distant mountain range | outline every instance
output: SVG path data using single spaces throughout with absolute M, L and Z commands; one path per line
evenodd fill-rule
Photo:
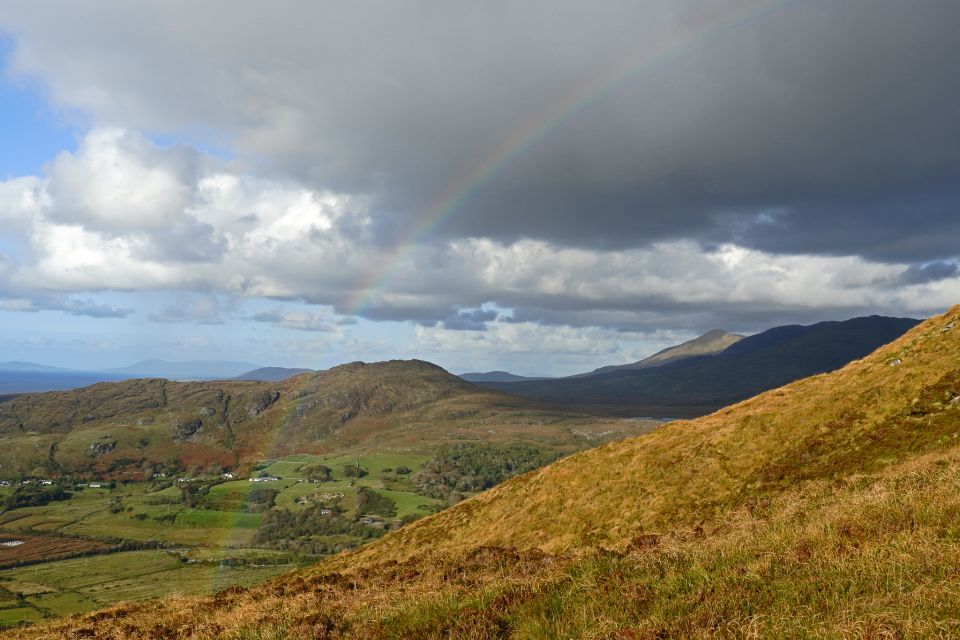
M 839 322 L 824 322 L 808 326 L 793 325 L 778 327 L 744 338 L 722 332 L 713 332 L 635 364 L 598 370 L 590 375 L 539 381 L 481 382 L 486 386 L 516 395 L 606 415 L 672 417 L 689 417 L 703 415 L 723 406 L 804 377 L 837 369 L 895 339 L 917 324 L 918 320 L 871 316 Z M 708 355 L 684 355 L 724 343 L 731 342 L 724 350 Z M 648 362 L 659 357 L 660 364 Z
M 233 377 L 232 380 L 263 381 L 280 381 L 294 376 L 314 372 L 310 369 L 298 368 L 268 367 L 261 367 Z
M 126 367 L 104 370 L 104 373 L 124 375 L 133 378 L 146 378 L 151 377 L 180 380 L 230 379 L 252 370 L 257 369 L 259 365 L 244 362 L 222 361 L 194 361 L 172 362 L 155 359 L 142 361 Z
M 522 376 L 503 371 L 490 371 L 488 372 L 477 372 L 460 374 L 459 377 L 470 382 L 478 383 L 481 382 L 510 382 L 530 380 L 540 380 L 551 379 L 546 377 L 534 377 Z
M 615 371 L 642 369 L 659 366 L 674 361 L 693 356 L 714 354 L 722 351 L 743 338 L 743 336 L 716 329 L 689 341 L 664 349 L 649 357 L 630 364 L 606 366 L 584 373 L 568 376 L 564 378 L 582 378 Z M 557 378 L 546 376 L 521 376 L 505 371 L 489 371 L 491 372 L 465 373 L 459 375 L 462 379 L 476 383 L 491 383 L 548 380 Z
M 5 371 L 14 372 L 14 371 L 35 373 L 44 372 L 74 372 L 73 370 L 57 367 L 49 366 L 31 362 L 15 361 L 10 361 L 6 362 L 0 362 L 0 371 Z
M 153 359 L 139 362 L 129 366 L 95 371 L 77 370 L 19 361 L 0 362 L 0 396 L 38 392 L 71 390 L 102 382 L 117 382 L 130 379 L 149 378 L 160 378 L 185 381 L 194 380 L 250 379 L 270 381 L 283 378 L 267 377 L 289 371 L 288 377 L 308 370 L 273 368 L 261 368 L 252 363 L 225 361 L 191 361 L 175 362 Z M 257 372 L 261 377 L 246 377 Z
M 694 339 L 675 346 L 664 349 L 649 357 L 634 363 L 624 365 L 600 367 L 591 372 L 569 376 L 571 378 L 579 378 L 618 371 L 643 369 L 660 366 L 674 361 L 694 356 L 712 355 L 723 351 L 745 337 L 743 336 L 716 329 Z

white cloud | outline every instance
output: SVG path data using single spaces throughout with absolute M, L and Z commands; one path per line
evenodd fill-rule
M 314 190 L 288 180 L 254 177 L 225 162 L 193 150 L 161 148 L 136 134 L 114 129 L 94 129 L 74 154 L 61 154 L 50 166 L 49 175 L 20 177 L 0 182 L 0 218 L 5 223 L 1 238 L 28 248 L 21 256 L 0 259 L 0 292 L 10 299 L 37 300 L 83 292 L 161 290 L 202 293 L 154 314 L 155 321 L 219 322 L 218 296 L 304 301 L 336 310 L 303 312 L 278 308 L 260 319 L 286 328 L 329 332 L 356 299 L 367 300 L 358 313 L 377 319 L 394 319 L 464 328 L 480 342 L 500 335 L 507 351 L 524 322 L 645 332 L 668 325 L 683 330 L 754 327 L 778 319 L 837 317 L 866 312 L 927 314 L 960 300 L 960 279 L 948 267 L 929 271 L 944 276 L 930 279 L 909 264 L 874 262 L 862 257 L 775 254 L 727 243 L 709 249 L 689 240 L 675 240 L 627 250 L 571 248 L 532 238 L 508 242 L 477 238 L 427 238 L 391 259 L 392 250 L 379 244 L 368 198 Z M 518 323 L 489 322 L 493 317 L 464 318 L 463 312 L 488 303 L 513 310 Z M 541 346 L 562 352 L 568 347 L 543 339 Z M 574 334 L 557 333 L 555 339 L 570 343 Z

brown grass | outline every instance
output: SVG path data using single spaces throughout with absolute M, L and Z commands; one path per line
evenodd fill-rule
M 960 332 L 960 306 L 920 326 L 896 342 L 837 372 L 800 381 L 696 421 L 676 423 L 651 434 L 574 455 L 394 533 L 360 550 L 250 590 L 234 590 L 209 598 L 124 606 L 40 628 L 13 632 L 14 638 L 189 638 L 193 639 L 420 638 L 946 638 L 960 637 Z
M 60 558 L 90 551 L 100 551 L 106 549 L 110 546 L 100 542 L 73 538 L 23 535 L 0 534 L 0 543 L 15 541 L 19 541 L 23 543 L 16 546 L 5 546 L 0 544 L 0 568 L 15 564 Z

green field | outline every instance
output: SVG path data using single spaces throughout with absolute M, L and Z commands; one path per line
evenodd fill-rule
M 232 585 L 248 585 L 258 583 L 303 564 L 302 560 L 288 554 L 259 550 L 241 550 L 228 553 L 210 551 L 137 551 L 51 562 L 15 569 L 0 571 L 0 625 L 5 626 L 91 610 L 119 602 L 151 599 L 173 594 L 190 595 L 208 594 Z M 227 558 L 244 563 L 239 566 L 228 566 L 224 562 Z
M 126 551 L 112 554 L 60 560 L 0 571 L 0 625 L 5 627 L 91 610 L 122 601 L 143 600 L 176 593 L 188 595 L 208 593 L 232 585 L 254 584 L 314 558 L 303 558 L 291 553 L 250 548 L 264 515 L 248 502 L 249 493 L 265 487 L 277 491 L 274 508 L 298 511 L 312 505 L 331 506 L 336 503 L 344 512 L 354 513 L 358 488 L 366 487 L 392 500 L 396 506 L 395 523 L 406 516 L 424 516 L 445 506 L 441 501 L 416 494 L 410 479 L 430 457 L 414 453 L 380 453 L 362 456 L 295 455 L 260 463 L 252 474 L 278 477 L 276 481 L 253 483 L 247 477 L 230 480 L 215 478 L 198 479 L 210 485 L 202 506 L 190 507 L 181 500 L 181 484 L 159 486 L 144 482 L 120 484 L 113 488 L 75 488 L 70 500 L 0 513 L 0 531 L 78 536 L 113 542 L 129 541 L 158 543 L 176 550 Z M 332 469 L 330 482 L 310 482 L 301 470 L 304 466 L 323 464 Z M 346 535 L 331 535 L 325 539 L 348 546 L 358 541 Z M 343 468 L 359 463 L 363 477 L 347 477 Z M 0 498 L 13 492 L 12 487 L 0 487 Z M 404 466 L 412 473 L 398 474 L 393 470 Z

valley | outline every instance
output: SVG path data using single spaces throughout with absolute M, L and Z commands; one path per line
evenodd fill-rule
M 948 637 L 960 608 L 953 585 L 953 568 L 960 559 L 956 480 L 960 471 L 960 374 L 955 366 L 960 352 L 960 307 L 916 327 L 901 338 L 835 372 L 804 379 L 693 421 L 674 422 L 646 435 L 601 445 L 522 475 L 361 547 L 247 590 L 230 590 L 213 597 L 121 606 L 105 613 L 11 633 L 16 638 L 64 637 L 144 638 L 173 633 L 200 639 L 243 637 L 295 639 L 340 636 L 371 638 L 512 637 L 861 637 Z
M 179 383 L 156 379 L 100 384 L 74 391 L 17 397 L 0 409 L 0 441 L 13 453 L 0 461 L 0 535 L 13 546 L 0 548 L 0 626 L 7 627 L 163 595 L 203 595 L 234 585 L 249 585 L 373 540 L 491 487 L 516 474 L 537 468 L 571 452 L 656 428 L 656 422 L 606 419 L 572 413 L 475 387 L 426 362 L 393 362 L 366 365 L 357 363 L 270 383 L 240 381 Z

